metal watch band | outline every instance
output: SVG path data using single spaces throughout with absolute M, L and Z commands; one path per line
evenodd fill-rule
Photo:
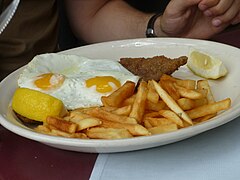
M 157 37 L 154 30 L 154 25 L 157 18 L 163 14 L 161 13 L 160 13 L 153 15 L 149 20 L 147 25 L 146 34 L 147 39 L 148 38 L 153 37 Z

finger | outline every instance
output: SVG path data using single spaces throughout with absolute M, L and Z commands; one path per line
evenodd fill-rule
M 205 11 L 204 12 L 205 15 L 208 16 L 219 16 L 225 13 L 229 10 L 232 10 L 229 8 L 232 8 L 232 5 L 237 1 L 231 0 L 227 0 L 223 1 L 224 0 L 220 1 L 216 6 L 210 8 Z
M 236 1 L 234 1 L 234 2 L 231 6 L 228 11 L 226 11 L 223 15 L 215 17 L 214 19 L 213 17 L 212 24 L 215 26 L 219 26 L 223 24 L 231 24 L 235 17 L 237 17 L 238 13 L 239 13 L 239 7 L 240 7 L 238 2 Z M 236 20 L 237 22 L 238 18 Z
M 173 1 L 170 1 L 170 2 L 167 9 L 173 13 L 179 12 L 177 13 L 183 13 L 191 7 L 198 4 L 201 0 L 177 0 Z
M 211 8 L 215 6 L 219 3 L 219 0 L 202 0 L 199 4 L 198 6 L 201 11 L 205 11 L 207 9 Z

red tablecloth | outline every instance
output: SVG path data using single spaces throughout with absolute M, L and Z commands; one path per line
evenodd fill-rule
M 75 180 L 73 179 L 82 180 L 89 179 L 93 167 L 97 156 L 97 154 L 92 154 L 73 152 L 56 149 L 37 142 L 32 141 L 14 134 L 0 126 L 0 180 L 40 180 L 47 179 L 56 180 L 63 179 Z M 240 47 L 240 28 L 234 28 L 216 36 L 212 40 L 224 43 L 238 47 Z
M 19 136 L 14 134 L 0 126 L 0 180 L 49 180 L 47 179 L 56 180 L 63 180 L 67 179 L 72 180 L 84 180 L 89 178 L 97 156 L 97 154 L 89 154 L 66 151 L 53 148 L 45 145 Z

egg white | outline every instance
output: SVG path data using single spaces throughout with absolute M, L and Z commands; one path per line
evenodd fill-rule
M 45 93 L 49 94 L 61 100 L 68 109 L 74 109 L 82 107 L 86 107 L 97 106 L 102 105 L 101 100 L 101 96 L 108 95 L 113 92 L 104 93 L 100 93 L 96 91 L 96 87 L 87 88 L 85 81 L 88 79 L 98 76 L 110 76 L 114 77 L 119 80 L 122 86 L 126 81 L 132 81 L 138 83 L 139 77 L 134 75 L 126 69 L 119 63 L 116 61 L 104 59 L 88 59 L 88 58 L 75 55 L 63 55 L 52 53 L 50 54 L 44 54 L 36 56 L 26 67 L 20 75 L 18 82 L 19 87 L 23 87 L 38 90 Z M 64 83 L 58 88 L 53 90 L 43 90 L 35 86 L 34 83 L 38 76 L 47 73 L 51 73 L 64 75 L 65 77 Z M 113 91 L 117 89 L 117 88 L 112 82 Z

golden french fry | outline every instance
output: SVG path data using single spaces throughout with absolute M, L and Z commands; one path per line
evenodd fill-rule
M 163 74 L 165 75 L 162 75 L 161 79 L 163 80 L 175 82 L 176 84 L 183 87 L 187 89 L 195 89 L 196 85 L 196 81 L 194 80 L 188 79 L 184 79 L 184 80 L 173 77 L 169 75 Z
M 194 100 L 194 107 L 196 107 L 208 104 L 208 102 L 207 98 L 201 98 L 203 99 L 198 99 Z
M 83 113 L 79 111 L 71 111 L 69 116 L 68 120 L 77 124 L 78 126 L 77 131 L 80 131 L 87 128 L 96 126 L 101 124 L 101 120 L 97 118 L 91 117 L 90 115 Z
M 174 84 L 181 97 L 183 97 L 191 99 L 200 99 L 204 97 L 203 94 L 197 91 L 191 89 L 187 89 L 176 84 Z
M 169 81 L 176 82 L 178 79 L 169 75 L 165 74 L 163 74 L 160 79 L 160 80 Z
M 200 106 L 191 110 L 187 111 L 186 112 L 190 118 L 194 119 L 208 115 L 217 113 L 218 112 L 222 110 L 226 110 L 227 109 L 231 106 L 231 102 L 230 98 L 226 98 L 226 99 L 213 103 L 204 105 L 202 106 Z
M 169 94 L 155 81 L 153 81 L 154 85 L 155 88 L 159 95 L 162 99 L 172 111 L 173 111 L 180 117 L 187 122 L 192 125 L 193 124 L 191 119 L 179 106 Z
M 201 106 L 207 104 L 208 102 L 206 98 L 198 99 L 194 100 L 186 98 L 179 98 L 181 99 L 177 100 L 178 105 L 185 111 L 188 110 L 195 108 L 199 106 Z
M 202 90 L 207 90 L 207 98 L 209 103 L 211 103 L 215 102 L 215 100 L 212 93 L 211 89 L 207 80 L 198 80 L 197 83 L 197 89 Z
M 196 81 L 194 80 L 176 80 L 176 84 L 187 89 L 194 90 L 196 86 Z
M 207 97 L 208 90 L 206 89 L 196 89 L 194 90 L 202 94 L 204 96 L 202 97 Z
M 50 133 L 49 133 L 50 135 L 59 136 L 70 138 L 75 138 L 88 139 L 87 135 L 83 133 L 69 133 L 56 129 L 52 129 Z
M 46 126 L 48 125 L 38 125 L 35 129 L 37 132 L 47 134 L 51 132 L 51 129 L 48 129 L 50 128 Z
M 151 127 L 161 126 L 164 125 L 171 124 L 175 124 L 172 120 L 165 118 L 157 118 L 148 117 L 144 118 L 144 123 L 145 121 L 149 123 L 150 123 Z
M 165 125 L 154 127 L 148 129 L 151 133 L 152 134 L 159 134 L 163 133 L 170 132 L 178 130 L 178 128 L 176 124 L 169 124 Z
M 105 107 L 111 107 L 107 102 L 107 96 L 102 96 L 101 99 L 102 105 Z
M 114 107 L 106 106 L 102 106 L 101 109 L 105 111 L 111 112 L 117 109 L 118 109 L 118 107 Z
M 148 129 L 148 128 L 152 128 L 153 127 L 150 122 L 148 118 L 145 118 L 144 117 L 143 122 L 144 127 Z
M 72 134 L 72 138 L 76 138 L 85 139 L 89 139 L 85 133 L 77 132 L 79 133 L 74 133 Z
M 161 117 L 161 115 L 157 112 L 148 112 L 150 113 L 145 113 L 143 118 L 149 117 L 153 117 L 153 118 L 157 117 Z
M 179 117 L 177 114 L 174 114 L 176 113 L 170 110 L 161 110 L 160 109 L 159 114 L 175 123 L 181 127 L 183 127 L 183 122 Z
M 143 136 L 150 135 L 149 131 L 143 126 L 139 124 L 134 124 L 122 123 L 105 120 L 102 120 L 102 125 L 101 125 L 102 127 L 113 128 L 118 128 L 122 129 L 123 128 L 127 129 L 132 135 L 137 136 Z
M 87 117 L 89 118 L 82 119 L 78 119 L 76 118 L 70 119 L 70 121 L 76 123 L 78 126 L 77 131 L 81 131 L 81 130 L 96 126 L 101 125 L 102 123 L 100 119 L 92 117 Z
M 70 113 L 74 113 L 77 112 L 81 113 L 88 114 L 88 110 L 89 111 L 92 109 L 96 108 L 97 106 L 93 107 L 89 107 L 83 108 L 78 108 L 70 111 Z
M 65 132 L 71 133 L 75 133 L 77 129 L 78 125 L 76 123 L 70 122 L 60 118 L 48 116 L 46 120 L 46 121 L 48 124 L 53 126 L 60 130 L 61 130 Z
M 175 86 L 174 87 L 174 82 L 172 81 L 168 81 L 160 79 L 160 83 L 162 88 L 175 100 L 179 99 L 180 97 L 180 95 L 179 90 L 178 92 Z
M 78 120 L 87 118 L 91 117 L 91 116 L 85 113 L 78 111 L 70 111 L 70 113 L 68 117 L 69 117 L 68 120 L 73 119 L 71 120 L 76 119 Z
M 136 97 L 136 94 L 133 95 L 125 100 L 124 101 L 122 104 L 122 106 L 133 105 L 134 102 Z
M 105 111 L 100 108 L 95 108 L 90 111 L 89 110 L 89 115 L 90 115 L 97 118 L 104 119 L 111 121 L 113 121 L 123 123 L 137 124 L 137 120 L 133 118 L 126 116 L 118 115 L 111 112 Z
M 156 103 L 152 103 L 152 102 L 147 100 L 145 105 L 146 107 L 145 108 L 146 110 L 157 111 L 164 109 L 166 106 L 166 104 L 161 100 Z
M 152 81 L 148 81 L 148 83 L 147 88 L 148 86 L 147 100 L 153 103 L 157 103 L 159 100 L 159 96 L 154 87 L 152 83 Z
M 128 116 L 130 114 L 132 107 L 131 105 L 126 105 L 128 106 L 124 106 L 111 111 L 113 113 L 119 115 Z
M 106 106 L 108 106 L 119 107 L 122 102 L 126 99 L 133 95 L 135 87 L 135 83 L 130 81 L 127 81 L 124 85 L 119 88 L 111 94 L 108 96 L 102 96 L 101 101 L 102 99 L 102 103 Z
M 87 136 L 94 139 L 118 139 L 129 138 L 133 137 L 129 132 L 129 131 L 123 128 L 122 129 L 112 128 L 96 127 L 95 128 L 91 128 L 86 131 Z
M 64 131 L 63 131 L 56 129 L 52 129 L 50 133 L 49 132 L 50 135 L 59 136 L 70 138 L 73 136 L 71 134 Z
M 206 121 L 216 116 L 216 112 L 215 114 L 211 114 L 197 118 L 193 120 L 193 123 L 196 124 Z
M 136 119 L 138 123 L 141 123 L 142 118 L 144 114 L 145 109 L 145 105 L 147 98 L 147 83 L 145 81 L 141 81 L 139 85 L 135 100 L 133 104 L 132 109 L 130 113 L 129 117 L 134 118 Z
M 177 104 L 185 111 L 185 110 L 189 110 L 195 107 L 195 105 L 194 100 L 186 98 L 181 98 L 177 100 Z
M 206 91 L 205 95 L 207 98 L 209 104 L 212 103 L 216 102 L 215 101 L 214 97 L 211 90 L 210 86 L 207 80 L 199 80 L 197 83 L 197 89 L 199 89 L 199 91 Z M 215 113 L 211 115 L 208 116 L 213 116 L 213 117 L 217 115 L 217 113 Z

